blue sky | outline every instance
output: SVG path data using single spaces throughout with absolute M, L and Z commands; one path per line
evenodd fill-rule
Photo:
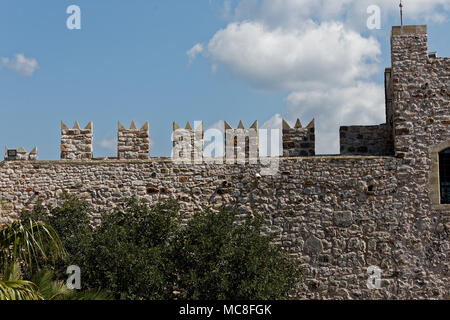
M 146 121 L 150 121 L 151 156 L 169 156 L 171 151 L 172 120 L 184 125 L 186 121 L 204 120 L 206 128 L 218 126 L 217 121 L 226 120 L 235 127 L 240 119 L 247 127 L 257 120 L 266 128 L 277 127 L 281 116 L 293 123 L 298 116 L 305 125 L 315 116 L 319 134 L 318 153 L 337 153 L 337 129 L 340 124 L 376 124 L 384 121 L 382 85 L 384 68 L 390 65 L 389 36 L 392 25 L 398 25 L 398 2 L 392 1 L 315 0 L 237 0 L 233 1 L 211 0 L 184 1 L 180 0 L 95 0 L 47 0 L 43 1 L 1 0 L 0 6 L 0 145 L 15 148 L 23 145 L 27 151 L 37 145 L 40 159 L 59 159 L 60 120 L 71 126 L 76 119 L 82 126 L 94 121 L 94 157 L 115 156 L 115 140 L 118 119 L 127 126 L 133 120 L 142 125 Z M 405 1 L 405 23 L 410 24 L 428 24 L 430 51 L 438 51 L 438 56 L 450 56 L 450 44 L 448 40 L 450 0 Z M 66 26 L 66 8 L 73 3 L 81 8 L 81 30 L 68 30 Z M 381 10 L 381 30 L 369 30 L 366 26 L 368 4 L 378 4 Z

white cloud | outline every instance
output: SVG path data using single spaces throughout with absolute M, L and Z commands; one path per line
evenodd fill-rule
M 203 47 L 200 43 L 196 43 L 191 49 L 186 52 L 188 53 L 186 53 L 189 59 L 189 65 L 193 65 L 192 64 L 198 55 L 204 51 Z
M 282 116 L 279 114 L 275 114 L 275 115 L 265 122 L 264 123 L 261 127 L 261 129 L 281 129 L 282 127 Z
M 116 139 L 112 138 L 104 138 L 99 142 L 99 146 L 104 149 L 110 152 L 114 152 L 117 151 L 117 144 Z
M 15 54 L 15 55 L 13 59 L 2 57 L 1 61 L 2 65 L 3 65 L 12 70 L 24 76 L 31 77 L 36 70 L 37 70 L 39 66 L 37 60 L 33 58 L 27 58 L 21 53 Z
M 322 85 L 348 84 L 358 78 L 368 78 L 376 72 L 376 59 L 380 52 L 379 42 L 372 38 L 364 38 L 355 32 L 347 30 L 339 23 L 325 23 L 318 25 L 311 22 L 302 29 L 288 30 L 280 28 L 271 29 L 258 22 L 230 23 L 225 29 L 217 32 L 208 44 L 208 56 L 213 64 L 220 64 L 228 66 L 234 74 L 247 80 L 257 87 L 294 90 L 300 86 L 314 87 Z
M 287 107 L 287 112 L 284 117 L 277 113 L 261 126 L 262 129 L 281 129 L 283 117 L 293 127 L 298 117 L 304 126 L 308 124 L 315 117 L 316 131 L 321 133 L 316 136 L 316 154 L 339 154 L 339 127 L 343 125 L 368 125 L 381 123 L 385 120 L 384 97 L 384 87 L 368 82 L 360 82 L 355 85 L 345 88 L 340 88 L 330 89 L 325 92 L 320 91 L 305 91 L 299 90 L 290 94 L 286 99 Z

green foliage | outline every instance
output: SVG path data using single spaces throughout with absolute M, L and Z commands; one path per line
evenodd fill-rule
M 63 279 L 67 277 L 65 273 L 67 266 L 72 265 L 71 261 L 78 261 L 83 258 L 82 252 L 90 246 L 93 230 L 89 220 L 89 212 L 90 208 L 88 204 L 67 193 L 63 193 L 61 197 L 61 205 L 51 208 L 43 206 L 40 202 L 33 207 L 33 210 L 26 210 L 22 211 L 20 217 L 22 221 L 30 220 L 37 221 L 46 225 L 51 225 L 59 237 L 64 246 L 64 248 L 68 254 L 64 256 L 64 259 L 59 259 L 55 261 L 50 265 L 45 265 L 56 272 L 56 278 Z M 31 267 L 24 267 L 24 275 L 29 278 L 39 272 L 41 268 Z M 43 265 L 44 263 L 41 258 L 39 260 Z
M 0 273 L 0 300 L 39 300 L 43 299 L 36 284 L 31 281 L 21 280 L 22 273 L 20 264 L 30 268 L 34 265 L 38 266 L 39 262 L 46 261 L 50 258 L 54 259 L 64 257 L 65 251 L 58 236 L 52 227 L 40 221 L 35 221 L 28 217 L 20 221 L 16 221 L 9 225 L 2 227 L 0 231 L 0 262 L 4 265 L 3 269 Z
M 90 224 L 89 215 L 90 206 L 87 203 L 67 193 L 63 193 L 61 200 L 62 204 L 59 206 L 51 208 L 44 207 L 40 202 L 30 211 L 23 211 L 21 214 L 21 220 L 31 219 L 36 221 L 40 221 L 44 223 L 52 226 L 65 246 L 63 247 L 73 256 L 83 244 L 89 243 L 92 237 L 93 229 Z
M 0 279 L 0 300 L 41 300 L 41 298 L 37 291 L 35 286 L 32 282 L 28 281 L 20 280 L 9 280 L 5 281 Z
M 62 243 L 54 229 L 49 225 L 39 221 L 35 221 L 29 218 L 16 221 L 9 225 L 4 226 L 0 230 L 0 261 L 5 266 L 12 262 L 18 261 L 22 261 L 30 267 L 34 263 L 38 264 L 40 260 L 54 259 L 63 256 L 65 253 Z
M 63 205 L 48 209 L 38 204 L 32 211 L 23 212 L 22 217 L 30 217 L 43 220 L 51 224 L 60 236 L 68 253 L 64 260 L 57 263 L 56 274 L 59 279 L 65 279 L 65 268 L 70 265 L 78 265 L 81 270 L 83 288 L 94 289 L 103 289 L 116 299 L 169 299 L 172 292 L 172 263 L 168 258 L 167 252 L 170 244 L 169 239 L 177 228 L 176 218 L 178 207 L 176 202 L 169 202 L 150 208 L 132 199 L 128 202 L 123 210 L 116 209 L 111 212 L 105 212 L 102 216 L 102 224 L 95 229 L 91 226 L 89 218 L 89 206 L 84 202 L 68 194 L 63 194 Z
M 36 286 L 39 293 L 44 300 L 54 300 L 58 298 L 58 297 L 62 297 L 69 294 L 73 290 L 68 289 L 63 281 L 53 281 L 53 272 L 48 269 L 42 269 L 32 276 L 31 280 Z
M 11 263 L 7 264 L 3 273 L 2 279 L 0 279 L 0 300 L 40 300 L 41 298 L 38 292 L 37 287 L 33 282 L 21 280 L 20 277 L 21 274 L 20 269 L 20 265 L 16 261 Z
M 47 209 L 39 205 L 29 212 L 24 212 L 23 216 L 48 221 L 60 236 L 68 254 L 55 270 L 58 279 L 66 279 L 67 275 L 61 272 L 69 265 L 78 265 L 81 269 L 82 289 L 103 290 L 115 299 L 208 299 L 286 299 L 289 291 L 301 280 L 300 271 L 294 262 L 279 247 L 272 244 L 273 237 L 262 234 L 264 222 L 261 217 L 249 217 L 237 225 L 235 212 L 222 209 L 217 213 L 207 210 L 192 217 L 186 225 L 179 219 L 177 202 L 171 201 L 151 207 L 132 199 L 123 209 L 115 209 L 102 215 L 102 224 L 94 229 L 89 222 L 90 209 L 87 204 L 69 195 L 65 195 L 63 204 L 56 208 Z M 48 298 L 49 294 L 42 294 Z
M 31 281 L 21 280 L 21 269 L 19 263 L 16 262 L 9 265 L 3 275 L 3 280 L 0 280 L 0 300 L 108 300 L 109 296 L 105 293 L 101 291 L 80 291 L 68 289 L 64 282 L 65 281 L 57 281 L 53 280 L 53 271 L 47 269 L 43 269 L 39 271 L 32 277 Z
M 46 269 L 42 269 L 32 277 L 32 282 L 36 285 L 39 294 L 43 300 L 108 300 L 109 296 L 105 293 L 100 291 L 82 291 L 72 290 L 68 289 L 64 281 L 58 281 L 53 279 L 54 277 L 53 271 Z
M 218 214 L 210 211 L 195 215 L 185 228 L 177 236 L 174 247 L 173 255 L 179 276 L 178 287 L 184 298 L 190 299 L 213 300 L 229 300 L 248 299 L 252 300 L 277 299 L 285 299 L 289 291 L 299 282 L 301 274 L 293 261 L 278 247 L 271 244 L 273 237 L 262 235 L 263 221 L 261 217 L 254 218 L 248 217 L 242 224 L 235 224 L 236 216 L 235 212 L 222 209 Z
M 68 290 L 63 281 L 53 281 L 53 271 L 47 269 L 39 270 L 39 265 L 51 262 L 52 267 L 58 259 L 67 258 L 66 252 L 60 239 L 54 228 L 48 224 L 53 218 L 48 218 L 46 209 L 39 203 L 33 211 L 23 212 L 22 219 L 0 228 L 0 263 L 4 266 L 0 273 L 0 300 L 38 300 L 63 298 L 68 299 L 103 299 L 108 297 L 103 292 L 79 292 Z M 22 280 L 23 271 L 30 273 L 34 270 L 38 270 L 31 281 Z M 78 203 L 76 199 L 72 198 L 66 202 L 67 207 L 62 209 L 72 208 Z M 69 239 L 64 239 L 66 243 L 71 243 Z M 55 226 L 60 227 L 55 219 Z M 68 218 L 73 223 L 78 222 Z M 73 211 L 77 213 L 79 208 Z M 74 243 L 72 249 L 76 249 Z M 70 233 L 67 229 L 66 235 Z M 83 235 L 80 239 L 85 238 Z
M 172 291 L 171 281 L 172 273 L 172 263 L 168 258 L 166 253 L 169 249 L 170 239 L 176 229 L 176 218 L 178 207 L 175 202 L 169 202 L 150 209 L 146 205 L 140 204 L 135 200 L 130 200 L 124 211 L 118 210 L 103 215 L 102 225 L 94 231 L 91 247 L 85 250 L 85 264 L 81 265 L 84 281 L 92 288 L 104 288 L 110 291 L 116 298 L 125 299 L 168 299 Z

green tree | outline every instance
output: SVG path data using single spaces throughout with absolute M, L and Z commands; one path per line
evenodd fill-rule
M 94 229 L 90 223 L 91 208 L 84 202 L 66 194 L 63 203 L 59 206 L 51 209 L 38 206 L 31 212 L 24 213 L 24 217 L 32 217 L 46 221 L 55 228 L 68 252 L 60 266 L 65 266 L 73 264 L 81 267 L 83 288 L 92 289 L 103 289 L 116 299 L 206 299 L 210 300 L 223 299 L 285 299 L 301 279 L 301 273 L 296 263 L 279 247 L 273 244 L 274 235 L 264 235 L 264 218 L 250 216 L 240 222 L 234 211 L 222 209 L 217 212 L 209 210 L 197 213 L 186 223 L 180 218 L 178 203 L 171 201 L 151 207 L 132 198 L 123 208 L 103 213 L 101 224 Z M 57 279 L 61 279 L 67 275 L 56 272 Z
M 31 211 L 22 213 L 22 217 L 31 217 L 50 223 L 60 236 L 68 254 L 56 267 L 56 276 L 61 280 L 64 276 L 65 266 L 76 265 L 80 267 L 82 275 L 83 287 L 93 290 L 99 288 L 103 289 L 116 299 L 169 299 L 172 293 L 173 264 L 168 258 L 167 251 L 169 251 L 170 241 L 177 227 L 176 217 L 178 210 L 177 202 L 168 202 L 151 208 L 133 199 L 127 201 L 123 209 L 116 209 L 102 213 L 102 224 L 93 229 L 90 220 L 91 208 L 84 202 L 68 194 L 64 194 L 60 205 L 53 208 L 46 208 L 39 204 Z
M 116 298 L 125 299 L 169 299 L 172 292 L 173 263 L 166 254 L 170 249 L 170 240 L 176 230 L 178 206 L 176 202 L 168 202 L 151 208 L 133 199 L 128 202 L 124 210 L 115 209 L 112 213 L 107 213 L 102 216 L 102 224 L 94 231 L 92 246 L 86 251 L 86 260 L 89 264 L 85 266 L 84 279 L 93 287 L 99 287 L 109 290 Z
M 270 243 L 275 235 L 263 235 L 264 220 L 260 217 L 249 217 L 241 223 L 236 223 L 237 217 L 234 211 L 222 209 L 217 213 L 207 210 L 203 213 L 195 215 L 188 223 L 186 227 L 178 234 L 174 243 L 172 255 L 176 265 L 178 277 L 177 286 L 183 298 L 190 299 L 213 300 L 227 300 L 248 299 L 252 300 L 277 299 L 286 299 L 289 293 L 301 279 L 301 271 L 291 259 L 278 247 Z

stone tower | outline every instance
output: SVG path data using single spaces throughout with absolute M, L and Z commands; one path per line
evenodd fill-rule
M 72 129 L 69 129 L 61 120 L 61 160 L 88 160 L 92 159 L 93 151 L 92 140 L 93 142 L 93 124 L 91 121 L 84 129 L 80 129 L 78 122 L 76 120 Z
M 140 130 L 137 129 L 134 121 L 133 120 L 130 126 L 130 129 L 127 130 L 119 121 L 118 124 L 118 147 L 117 147 L 119 159 L 148 159 L 150 150 L 149 124 L 147 121 Z
M 286 157 L 309 156 L 315 156 L 315 123 L 314 119 L 304 128 L 298 118 L 295 125 L 293 128 L 283 119 L 282 127 L 283 135 L 282 139 L 283 143 L 283 156 Z
M 403 161 L 396 172 L 397 184 L 397 197 L 410 199 L 402 205 L 398 231 L 393 236 L 393 240 L 403 244 L 402 255 L 414 257 L 414 263 L 399 267 L 400 280 L 405 282 L 417 276 L 418 270 L 429 270 L 420 280 L 425 284 L 424 288 L 431 288 L 437 284 L 433 279 L 446 282 L 441 270 L 448 270 L 448 253 L 439 250 L 432 255 L 428 255 L 443 238 L 439 230 L 448 223 L 448 215 L 450 205 L 441 201 L 441 189 L 445 187 L 441 182 L 444 177 L 440 176 L 439 167 L 448 167 L 449 163 L 439 163 L 440 155 L 450 149 L 450 58 L 438 58 L 436 54 L 428 53 L 427 28 L 424 24 L 417 26 L 397 26 L 392 28 L 391 39 L 391 56 L 392 66 L 387 87 L 387 102 L 391 102 L 392 114 L 395 156 Z M 407 242 L 403 240 L 409 237 L 415 240 Z M 413 245 L 422 242 L 421 246 Z M 448 241 L 441 248 L 448 245 Z
M 428 53 L 427 30 L 426 24 L 418 26 L 403 26 L 393 27 L 391 37 L 391 56 L 392 64 L 390 80 L 388 86 L 392 95 L 393 122 L 395 153 L 397 157 L 404 159 L 406 165 L 401 168 L 401 175 L 409 178 L 404 182 L 406 187 L 417 192 L 422 207 L 429 204 L 438 210 L 446 206 L 441 205 L 439 167 L 445 164 L 439 164 L 440 153 L 444 152 L 450 148 L 450 58 L 438 58 L 436 53 Z
M 255 162 L 259 156 L 259 138 L 258 121 L 256 121 L 246 130 L 241 120 L 238 127 L 234 130 L 225 120 L 224 124 L 225 132 L 225 154 L 227 162 L 240 163 L 251 162 Z

